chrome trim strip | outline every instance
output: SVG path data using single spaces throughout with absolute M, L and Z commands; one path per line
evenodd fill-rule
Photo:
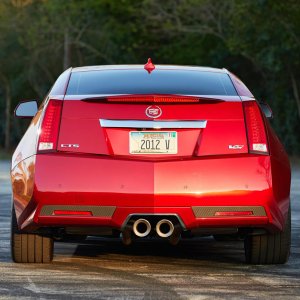
M 140 128 L 163 129 L 170 129 L 179 128 L 186 129 L 190 128 L 195 129 L 201 128 L 206 128 L 207 121 L 205 120 L 187 121 L 171 121 L 141 120 L 117 120 L 99 119 L 101 127 L 122 128 Z

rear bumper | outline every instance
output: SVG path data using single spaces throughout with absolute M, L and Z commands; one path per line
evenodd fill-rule
M 134 214 L 145 215 L 161 214 L 166 215 L 176 215 L 182 222 L 184 229 L 192 229 L 202 227 L 261 227 L 271 230 L 282 230 L 289 203 L 289 182 L 282 182 L 281 187 L 273 188 L 273 183 L 278 177 L 289 176 L 289 167 L 283 165 L 279 167 L 276 161 L 276 168 L 272 168 L 272 157 L 266 156 L 215 157 L 185 160 L 163 161 L 151 161 L 116 159 L 100 156 L 60 154 L 39 154 L 22 162 L 12 171 L 12 179 L 14 199 L 19 225 L 23 229 L 35 227 L 51 226 L 55 227 L 72 226 L 106 226 L 118 229 L 123 229 L 129 216 Z M 55 215 L 55 211 L 89 211 L 91 215 Z M 230 215 L 215 214 L 220 212 L 245 211 L 253 213 L 248 215 Z M 22 181 L 24 187 L 20 188 L 20 179 L 23 175 Z M 280 171 L 280 175 L 275 173 Z

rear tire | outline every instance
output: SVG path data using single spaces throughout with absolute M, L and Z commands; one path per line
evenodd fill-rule
M 245 252 L 246 262 L 252 264 L 283 264 L 287 262 L 290 254 L 291 236 L 291 211 L 289 208 L 289 211 L 284 230 L 281 232 L 270 234 L 251 236 L 246 237 L 244 244 L 245 248 Z
M 22 233 L 18 228 L 15 212 L 14 208 L 12 209 L 11 224 L 11 255 L 14 262 L 19 263 L 48 263 L 52 261 L 53 257 L 53 239 L 48 237 L 44 237 L 37 234 Z

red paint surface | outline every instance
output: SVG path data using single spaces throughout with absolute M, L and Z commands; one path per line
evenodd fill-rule
M 202 226 L 261 226 L 282 228 L 287 207 L 289 192 L 288 186 L 282 186 L 282 197 L 275 197 L 272 183 L 271 160 L 269 156 L 259 156 L 221 157 L 161 162 L 114 159 L 103 156 L 70 154 L 41 154 L 36 156 L 35 171 L 35 185 L 32 200 L 33 206 L 28 206 L 23 212 L 22 220 L 26 220 L 31 211 L 37 208 L 34 219 L 35 223 L 41 225 L 109 225 L 120 229 L 129 214 L 140 213 L 150 214 L 161 213 L 178 214 L 187 228 Z M 43 205 L 57 205 L 85 205 L 116 206 L 117 208 L 112 218 L 81 217 L 77 218 L 58 216 L 38 216 Z M 195 219 L 191 206 L 227 206 L 265 206 L 267 217 L 228 217 L 213 219 L 206 218 Z M 281 172 L 288 174 L 289 168 L 282 168 Z M 19 200 L 15 199 L 16 206 Z
M 127 156 L 130 160 L 135 156 L 129 155 L 129 132 L 137 129 L 123 128 L 101 128 L 99 119 L 126 120 L 150 120 L 145 113 L 150 104 L 114 104 L 98 102 L 86 102 L 75 100 L 64 101 L 61 125 L 58 146 L 59 151 L 96 154 L 117 155 Z M 155 119 L 159 121 L 188 120 L 207 120 L 207 125 L 205 129 L 175 129 L 178 133 L 178 154 L 174 157 L 198 156 L 224 154 L 231 154 L 248 153 L 247 140 L 243 115 L 242 103 L 235 101 L 212 101 L 208 103 L 204 102 L 195 104 L 158 104 L 162 111 L 161 117 Z M 66 149 L 60 146 L 62 144 L 80 144 L 79 148 Z M 242 149 L 229 149 L 229 145 L 243 145 Z M 151 158 L 151 155 L 139 155 L 140 158 Z M 164 158 L 166 155 L 155 155 L 155 159 Z

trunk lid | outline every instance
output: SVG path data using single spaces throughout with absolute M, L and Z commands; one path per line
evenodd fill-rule
M 131 99 L 123 102 L 118 100 L 110 101 L 103 99 L 87 99 L 83 96 L 66 96 L 63 105 L 57 150 L 63 152 L 82 153 L 125 157 L 129 159 L 152 159 L 188 158 L 211 155 L 224 155 L 248 153 L 247 138 L 242 103 L 238 96 L 223 96 L 213 97 L 192 101 L 195 97 L 176 96 L 177 102 L 168 101 L 165 95 L 161 101 L 155 101 L 150 94 L 151 101 L 147 103 Z M 136 133 L 175 133 L 177 145 L 176 153 L 163 154 L 159 153 L 153 154 L 130 154 L 130 146 L 131 132 Z M 152 126 L 157 124 L 161 126 Z

